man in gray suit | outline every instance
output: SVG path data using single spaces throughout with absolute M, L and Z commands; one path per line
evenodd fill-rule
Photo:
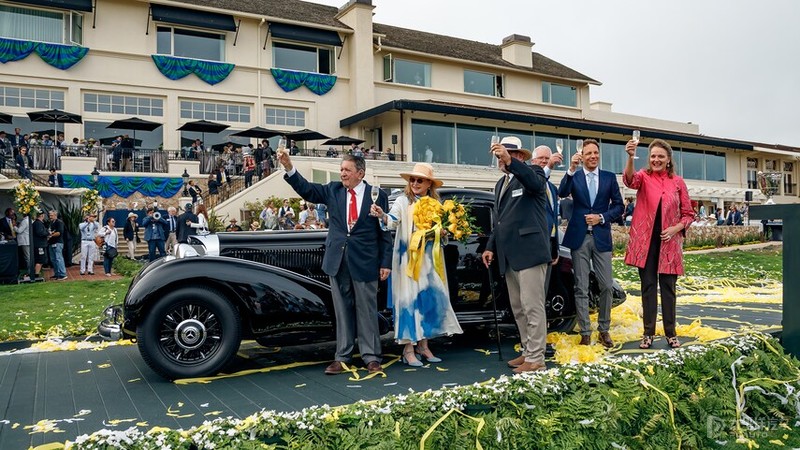
M 509 366 L 514 368 L 515 373 L 544 370 L 547 327 L 545 308 L 545 284 L 547 268 L 552 259 L 546 215 L 547 182 L 543 168 L 537 165 L 528 166 L 524 163 L 531 158 L 531 151 L 523 148 L 520 138 L 510 136 L 493 145 L 491 150 L 498 159 L 499 167 L 506 175 L 498 181 L 495 190 L 495 209 L 493 230 L 482 258 L 488 269 L 497 254 L 500 272 L 505 275 L 511 305 L 520 334 L 522 355 L 508 362 Z
M 372 186 L 363 181 L 365 173 L 365 162 L 363 157 L 351 155 L 343 157 L 340 167 L 340 181 L 333 181 L 327 184 L 310 183 L 294 167 L 287 151 L 279 151 L 278 160 L 287 172 L 283 177 L 297 193 L 308 202 L 328 205 L 329 228 L 322 268 L 330 277 L 336 325 L 336 359 L 324 370 L 327 375 L 336 375 L 346 371 L 344 364 L 349 363 L 354 352 L 354 341 L 358 338 L 360 355 L 370 373 L 382 372 L 380 337 L 378 323 L 377 298 L 378 281 L 387 279 L 391 271 L 392 249 L 391 233 L 381 227 L 378 218 L 370 215 Z M 385 192 L 379 191 L 375 203 L 384 210 L 388 210 L 388 198 Z

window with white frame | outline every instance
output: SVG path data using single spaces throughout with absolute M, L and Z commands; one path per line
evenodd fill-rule
M 758 189 L 758 181 L 757 177 L 758 167 L 758 158 L 747 158 L 747 185 L 748 189 Z
M 335 71 L 335 53 L 333 47 L 316 45 L 304 43 L 294 43 L 279 41 L 273 41 L 272 45 L 273 53 L 273 67 L 277 68 L 309 72 L 327 74 L 333 74 Z
M 306 127 L 306 111 L 301 109 L 292 109 L 284 108 L 266 107 L 266 125 L 297 127 Z
M 180 114 L 182 119 L 205 120 L 216 121 L 239 122 L 250 123 L 251 109 L 250 105 L 202 102 L 196 101 L 182 100 L 180 103 Z
M 558 105 L 577 107 L 577 88 L 573 86 L 564 85 L 548 82 L 542 82 L 542 102 Z
M 139 116 L 143 115 L 148 116 L 163 116 L 164 112 L 163 99 L 150 97 L 116 95 L 100 93 L 84 93 L 83 99 L 84 111 L 89 112 L 121 114 Z
M 212 61 L 225 61 L 225 35 L 223 34 L 178 28 L 167 26 L 157 26 L 157 54 L 180 57 Z
M 789 161 L 783 161 L 783 195 L 796 195 L 796 183 L 793 182 L 794 168 L 794 163 Z
M 22 40 L 62 44 L 68 44 L 82 45 L 83 16 L 80 12 L 49 10 L 15 6 L 0 5 L 0 37 Z
M 503 97 L 503 76 L 489 73 L 464 69 L 464 90 L 465 92 L 492 96 Z
M 408 60 L 394 58 L 390 53 L 384 57 L 384 81 L 411 85 L 431 87 L 431 64 Z
M 0 106 L 45 109 L 64 109 L 65 99 L 65 92 L 56 90 L 42 89 L 0 85 Z

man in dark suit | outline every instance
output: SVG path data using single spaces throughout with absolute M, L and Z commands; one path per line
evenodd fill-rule
M 613 281 L 611 264 L 612 252 L 611 223 L 623 214 L 623 203 L 616 175 L 610 171 L 599 170 L 600 151 L 598 142 L 592 139 L 584 140 L 582 153 L 576 153 L 571 159 L 569 168 L 560 185 L 558 193 L 560 197 L 572 196 L 573 202 L 573 210 L 562 244 L 570 248 L 575 275 L 575 299 L 581 338 L 580 345 L 587 345 L 591 344 L 591 326 L 589 318 L 589 268 L 593 267 L 600 291 L 598 301 L 599 306 L 598 327 L 600 343 L 607 348 L 613 347 L 613 342 L 609 333 Z M 582 161 L 583 169 L 577 169 Z
M 56 170 L 54 167 L 50 169 L 50 174 L 48 177 L 48 182 L 49 186 L 54 187 L 59 187 L 64 188 L 64 182 L 63 175 L 56 172 Z
M 185 203 L 185 212 L 178 217 L 176 236 L 178 243 L 188 243 L 188 237 L 194 233 L 194 232 L 191 226 L 192 223 L 198 223 L 198 218 L 192 211 L 192 203 Z
M 552 261 L 546 215 L 546 193 L 547 183 L 543 169 L 537 165 L 528 166 L 524 163 L 532 156 L 530 150 L 524 149 L 519 138 L 510 136 L 490 148 L 498 160 L 499 167 L 506 175 L 499 180 L 495 188 L 494 225 L 485 250 L 481 256 L 488 269 L 497 255 L 500 273 L 505 275 L 511 306 L 520 335 L 522 355 L 508 362 L 509 366 L 514 368 L 515 373 L 544 370 L 547 327 L 545 308 L 545 281 L 548 264 Z
M 4 217 L 0 221 L 0 235 L 5 239 L 9 240 L 14 238 L 15 236 L 16 217 L 13 208 L 7 208 L 4 213 Z
M 364 182 L 365 162 L 362 157 L 347 156 L 343 158 L 340 168 L 340 181 L 325 184 L 309 183 L 293 166 L 289 155 L 285 150 L 278 153 L 279 161 L 286 170 L 285 179 L 300 196 L 309 202 L 326 204 L 328 208 L 329 226 L 323 263 L 323 271 L 330 276 L 336 324 L 336 358 L 325 370 L 325 374 L 334 375 L 345 371 L 343 364 L 349 362 L 354 351 L 354 340 L 358 337 L 360 354 L 370 373 L 381 372 L 381 349 L 378 323 L 377 300 L 378 280 L 386 280 L 391 270 L 392 250 L 392 238 L 390 232 L 382 228 L 377 217 L 368 215 L 373 202 L 370 196 L 371 186 Z M 388 210 L 388 196 L 381 190 L 376 203 L 384 210 Z

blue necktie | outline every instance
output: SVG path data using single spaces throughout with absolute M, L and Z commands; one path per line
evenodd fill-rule
M 592 172 L 587 174 L 589 177 L 589 181 L 588 185 L 589 195 L 591 205 L 593 205 L 595 201 L 597 188 L 596 181 L 596 174 Z

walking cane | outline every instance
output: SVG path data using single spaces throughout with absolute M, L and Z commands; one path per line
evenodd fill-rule
M 490 291 L 492 298 L 493 309 L 494 325 L 495 325 L 496 341 L 498 350 L 499 360 L 503 360 L 500 338 L 499 326 L 497 316 L 497 309 L 495 287 L 493 279 L 492 268 L 492 264 L 490 263 L 488 269 L 487 267 L 488 272 L 490 287 Z

